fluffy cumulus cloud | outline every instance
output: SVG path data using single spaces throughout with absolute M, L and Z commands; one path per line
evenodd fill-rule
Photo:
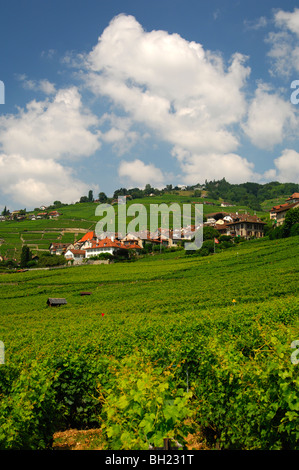
M 295 112 L 295 108 L 291 103 L 286 101 L 276 93 L 271 90 L 270 87 L 264 84 L 259 84 L 256 90 L 255 95 L 249 106 L 247 122 L 242 126 L 245 132 L 255 146 L 264 149 L 272 149 L 276 144 L 280 144 L 286 136 L 296 133 L 298 126 L 298 121 Z
M 265 41 L 270 45 L 270 49 L 268 55 L 271 59 L 271 67 L 270 72 L 274 75 L 280 75 L 285 77 L 289 77 L 293 71 L 299 72 L 299 46 L 298 42 L 299 36 L 299 9 L 295 8 L 293 12 L 288 12 L 281 10 L 277 10 L 274 15 L 274 23 L 276 30 L 269 33 Z
M 138 159 L 134 159 L 136 160 L 130 162 L 126 161 L 122 161 L 119 167 L 119 176 L 123 179 L 127 181 L 130 185 L 139 187 L 143 187 L 148 183 L 156 187 L 162 187 L 166 185 L 165 177 L 162 171 L 153 164 L 146 164 Z
M 99 131 L 99 135 L 102 141 L 108 144 L 111 144 L 113 149 L 117 155 L 121 156 L 124 154 L 129 152 L 131 148 L 135 146 L 137 142 L 147 137 L 146 134 L 144 136 L 140 136 L 138 132 L 131 129 L 131 120 L 125 117 L 118 116 L 114 114 L 104 113 L 98 123 L 102 126 L 108 125 L 109 129 L 105 131 Z
M 91 132 L 90 128 L 97 123 L 97 118 L 89 112 L 84 110 L 78 90 L 74 87 L 67 89 L 59 90 L 53 100 L 38 101 L 34 100 L 27 104 L 26 109 L 20 109 L 16 115 L 7 115 L 0 117 L 0 144 L 4 153 L 11 154 L 20 154 L 26 157 L 47 158 L 72 158 L 92 155 L 99 147 L 98 137 L 96 133 Z
M 75 202 L 82 194 L 86 194 L 90 188 L 75 177 L 71 169 L 66 168 L 56 161 L 49 159 L 27 158 L 19 154 L 0 154 L 0 185 L 4 194 L 9 196 L 15 203 L 28 208 L 38 206 L 42 203 L 49 204 L 56 200 L 60 200 L 64 202 Z
M 293 181 L 291 182 L 299 183 L 299 153 L 292 149 L 285 149 L 282 153 L 278 158 L 274 160 L 275 168 L 268 171 L 265 175 L 268 179 L 275 180 L 282 182 L 288 182 Z
M 253 179 L 259 179 L 259 175 L 254 174 L 254 165 L 238 155 L 234 153 L 220 154 L 222 153 L 195 154 L 178 147 L 174 147 L 172 154 L 178 158 L 183 172 L 185 175 L 185 183 L 192 185 L 205 180 L 221 179 L 224 177 L 232 183 L 240 183 L 252 180 Z
M 67 202 L 77 199 L 86 192 L 86 185 L 78 180 L 71 169 L 71 163 L 73 159 L 92 155 L 100 146 L 97 133 L 90 130 L 97 122 L 97 118 L 83 108 L 80 95 L 76 87 L 59 90 L 52 100 L 38 101 L 31 101 L 25 109 L 20 109 L 16 115 L 5 115 L 0 118 L 0 180 L 2 191 L 15 201 L 32 207 L 42 201 L 49 204 L 58 199 Z M 62 165 L 63 160 L 69 161 L 68 165 Z
M 170 34 L 165 31 L 156 31 L 146 32 L 133 16 L 120 15 L 112 20 L 99 39 L 96 45 L 86 58 L 85 65 L 87 69 L 86 82 L 95 94 L 109 97 L 113 104 L 125 111 L 132 121 L 145 125 L 156 137 L 188 152 L 192 166 L 197 159 L 198 168 L 204 156 L 229 154 L 236 151 L 240 144 L 238 134 L 232 130 L 246 114 L 246 98 L 243 90 L 250 72 L 249 68 L 246 64 L 246 57 L 238 53 L 233 55 L 229 63 L 225 64 L 221 56 L 204 49 L 201 44 L 187 41 L 177 34 Z M 248 175 L 248 162 L 240 158 L 240 174 Z M 188 173 L 189 166 L 185 165 L 184 170 Z M 227 158 L 227 167 L 231 160 Z

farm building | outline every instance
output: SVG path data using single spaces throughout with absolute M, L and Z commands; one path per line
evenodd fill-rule
M 53 306 L 58 306 L 67 304 L 67 302 L 65 298 L 48 298 L 47 303 L 47 305 L 52 307 Z

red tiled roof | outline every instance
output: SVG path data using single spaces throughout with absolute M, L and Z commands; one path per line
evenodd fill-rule
M 51 246 L 53 246 L 53 248 L 65 248 L 69 246 L 71 244 L 69 243 L 51 243 L 50 247 Z
M 122 246 L 125 248 L 130 249 L 141 249 L 141 248 L 138 244 L 134 243 L 130 244 L 126 246 Z
M 81 250 L 71 249 L 70 251 L 74 254 L 81 255 L 85 255 L 85 250 Z
M 86 248 L 86 250 L 90 250 L 96 248 L 112 247 L 115 248 L 127 248 L 122 243 L 116 240 L 117 241 L 112 241 L 112 240 L 106 237 L 106 238 L 97 242 L 95 241 L 92 242 L 92 246 L 88 248 Z
M 292 196 L 289 196 L 291 197 L 286 200 L 299 199 L 299 193 L 293 193 Z
M 285 204 L 276 205 L 278 206 L 273 206 L 273 207 L 270 211 L 270 212 L 279 210 L 281 208 L 285 207 L 289 205 L 288 203 L 283 203 Z
M 287 204 L 286 206 L 279 208 L 281 209 L 276 210 L 277 213 L 283 212 L 295 207 L 298 206 L 299 203 L 297 202 L 293 202 L 295 203 Z
M 89 231 L 91 232 L 88 232 L 78 241 L 83 242 L 84 242 L 88 240 L 90 240 L 94 238 L 95 238 L 95 232 L 93 231 Z
M 263 222 L 260 218 L 255 215 L 244 214 L 240 214 L 238 217 L 238 220 L 235 220 L 232 222 L 227 223 L 227 225 L 233 225 L 237 223 L 245 223 L 243 222 L 253 223 L 266 224 L 266 222 Z

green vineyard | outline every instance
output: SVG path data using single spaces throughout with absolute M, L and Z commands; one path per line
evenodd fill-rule
M 164 437 L 173 439 L 185 448 L 187 435 L 200 435 L 207 448 L 251 450 L 256 449 L 299 449 L 299 369 L 292 343 L 299 338 L 298 257 L 298 236 L 286 239 L 249 241 L 211 256 L 201 257 L 181 251 L 145 257 L 137 261 L 107 265 L 72 267 L 54 270 L 31 270 L 21 273 L 0 274 L 0 339 L 5 345 L 5 363 L 0 365 L 0 449 L 50 449 L 54 433 L 60 430 L 101 428 L 104 449 L 147 449 L 151 446 L 162 446 Z M 47 298 L 65 298 L 67 303 L 58 307 L 48 307 Z

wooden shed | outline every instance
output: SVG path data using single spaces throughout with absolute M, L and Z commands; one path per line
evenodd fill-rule
M 58 306 L 62 305 L 67 304 L 67 302 L 65 298 L 48 298 L 47 303 L 47 305 L 52 307 L 53 306 Z

